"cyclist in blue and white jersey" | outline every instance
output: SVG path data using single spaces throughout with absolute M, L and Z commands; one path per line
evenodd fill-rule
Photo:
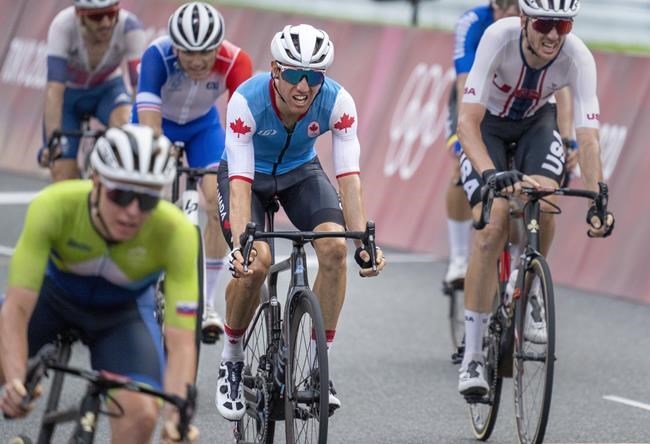
M 557 126 L 555 109 L 549 102 L 554 93 L 569 85 L 572 94 L 579 160 L 586 188 L 599 191 L 598 182 L 603 180 L 598 132 L 599 124 L 599 104 L 596 92 L 596 66 L 593 56 L 582 40 L 570 32 L 580 6 L 580 0 L 554 2 L 547 0 L 518 0 L 522 17 L 503 19 L 488 28 L 480 42 L 475 60 L 465 84 L 463 100 L 459 115 L 458 132 L 463 151 L 461 158 L 461 180 L 476 219 L 480 211 L 480 187 L 489 182 L 508 194 L 519 188 L 522 179 L 535 186 L 558 187 L 564 173 L 565 155 L 562 140 Z M 508 236 L 508 202 L 504 199 L 494 199 L 490 221 L 486 228 L 475 234 L 465 284 L 465 351 L 457 387 L 462 395 L 482 395 L 488 392 L 488 383 L 484 378 L 482 346 L 484 332 L 487 327 L 497 283 L 495 271 L 498 257 Z M 523 340 L 538 343 L 546 343 L 546 328 L 534 281 L 531 285 Z M 544 254 L 548 253 L 554 232 L 553 211 L 548 203 L 542 203 L 540 251 Z M 590 236 L 609 236 L 614 226 L 613 214 L 601 221 L 592 206 L 587 215 Z M 517 145 L 514 160 L 516 169 L 510 171 L 505 163 L 507 146 L 514 141 Z M 552 203 L 555 199 L 546 197 Z
M 271 43 L 271 73 L 258 74 L 240 86 L 229 102 L 227 112 L 226 152 L 219 168 L 219 190 L 224 203 L 222 218 L 224 233 L 234 248 L 231 254 L 231 268 L 235 278 L 229 283 L 226 293 L 226 335 L 217 384 L 216 404 L 219 411 L 227 420 L 238 420 L 245 414 L 241 381 L 244 356 L 242 339 L 259 299 L 259 290 L 265 279 L 271 260 L 269 245 L 265 242 L 255 242 L 256 255 L 247 273 L 243 271 L 239 240 L 249 220 L 264 226 L 264 207 L 276 196 L 292 223 L 300 230 L 324 231 L 365 230 L 366 218 L 362 200 L 359 159 L 360 145 L 357 136 L 358 117 L 352 96 L 340 85 L 324 74 L 334 60 L 333 44 L 326 33 L 309 25 L 287 26 L 275 35 Z M 320 267 L 312 290 L 320 299 L 328 347 L 332 344 L 346 289 L 346 243 L 344 239 L 330 238 L 313 242 Z M 331 131 L 334 169 L 339 187 L 340 199 L 321 166 L 314 147 L 317 137 Z M 385 263 L 381 250 L 377 249 L 377 273 L 370 268 L 361 268 L 362 276 L 376 275 Z M 331 389 L 329 399 L 331 412 L 341 405 Z M 360 249 L 360 267 L 368 267 L 369 254 Z
M 168 22 L 169 35 L 158 38 L 148 47 L 143 55 L 134 116 L 134 120 L 153 128 L 157 134 L 163 133 L 174 142 L 179 141 L 184 142 L 187 161 L 190 167 L 216 168 L 219 164 L 224 147 L 225 135 L 214 102 L 227 91 L 231 97 L 236 88 L 252 75 L 252 64 L 249 54 L 225 39 L 224 18 L 213 6 L 202 2 L 191 2 L 182 5 L 173 13 Z M 206 301 L 202 328 L 204 342 L 213 343 L 223 331 L 223 322 L 214 308 L 219 278 L 224 267 L 224 258 L 228 252 L 228 246 L 221 233 L 217 197 L 217 178 L 213 175 L 207 175 L 201 179 L 201 189 L 205 198 L 208 218 L 204 233 L 206 252 Z
M 121 126 L 129 121 L 131 98 L 123 79 L 122 65 L 125 61 L 133 91 L 137 82 L 137 66 L 145 44 L 145 36 L 141 21 L 132 13 L 119 7 L 119 0 L 74 0 L 74 5 L 62 10 L 53 20 L 49 28 L 47 46 L 47 80 L 44 119 L 44 145 L 46 146 L 55 130 L 79 130 L 84 115 L 94 116 L 105 125 L 112 127 Z M 62 138 L 58 147 L 53 147 L 62 155 L 52 164 L 51 173 L 53 181 L 78 178 L 80 174 L 76 161 L 79 142 L 79 137 Z M 51 153 L 42 148 L 39 153 L 39 163 L 43 166 L 48 166 Z

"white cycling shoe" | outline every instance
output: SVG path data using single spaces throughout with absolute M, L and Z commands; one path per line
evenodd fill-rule
M 232 421 L 237 421 L 242 419 L 246 411 L 246 407 L 243 394 L 242 371 L 244 366 L 244 362 L 229 362 L 228 361 L 220 363 L 217 385 L 217 389 L 215 402 L 218 412 L 226 419 Z
M 212 306 L 206 305 L 203 317 L 201 330 L 202 342 L 206 344 L 214 344 L 224 332 L 224 323 L 222 319 Z
M 468 263 L 466 258 L 462 257 L 455 257 L 450 259 L 449 265 L 444 279 L 444 282 L 448 284 L 464 280 L 467 270 Z
M 466 366 L 461 368 L 459 376 L 458 391 L 465 396 L 482 396 L 488 393 L 489 387 L 484 375 L 484 365 L 481 361 L 472 360 Z

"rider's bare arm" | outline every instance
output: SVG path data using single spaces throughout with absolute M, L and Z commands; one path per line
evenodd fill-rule
M 45 113 L 44 112 L 45 134 L 48 139 L 55 129 L 60 129 L 61 125 L 62 108 L 65 85 L 64 83 L 56 81 L 48 81 L 46 88 Z
M 151 127 L 154 131 L 155 135 L 158 136 L 162 134 L 162 116 L 160 111 L 148 110 L 138 110 L 138 117 L 140 124 Z
M 174 393 L 182 397 L 186 395 L 186 384 L 193 383 L 195 374 L 196 354 L 194 331 L 171 326 L 166 326 L 165 331 L 165 344 L 167 352 L 167 363 L 164 380 L 165 392 Z M 175 414 L 175 409 L 170 408 L 165 410 L 165 415 L 166 419 L 173 419 L 169 417 Z
M 597 128 L 583 128 L 576 128 L 576 133 L 579 147 L 578 154 L 578 159 L 584 182 L 587 188 L 598 192 L 598 182 L 603 180 L 602 165 L 600 155 L 599 132 Z
M 2 365 L 2 373 L 6 382 L 15 379 L 24 380 L 27 357 L 27 325 L 38 296 L 35 290 L 11 287 L 7 289 L 5 300 L 0 311 L 0 353 Z

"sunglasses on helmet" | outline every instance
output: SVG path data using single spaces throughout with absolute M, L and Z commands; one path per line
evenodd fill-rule
M 120 207 L 124 208 L 128 206 L 136 199 L 137 199 L 140 211 L 145 212 L 153 210 L 157 205 L 160 199 L 160 196 L 152 190 L 152 193 L 139 192 L 131 189 L 117 187 L 112 184 L 104 184 L 106 190 L 106 194 L 109 200 Z
M 116 5 L 105 9 L 95 10 L 78 10 L 78 13 L 82 16 L 87 18 L 92 21 L 97 22 L 101 22 L 106 16 L 112 21 L 119 13 L 120 6 Z
M 532 19 L 532 25 L 533 29 L 543 34 L 547 34 L 551 32 L 554 27 L 560 36 L 567 34 L 572 30 L 573 21 L 566 19 L 543 19 Z
M 324 81 L 324 71 L 309 70 L 292 68 L 277 64 L 281 72 L 281 75 L 284 80 L 293 85 L 296 85 L 301 82 L 304 77 L 307 81 L 308 86 L 313 87 L 322 84 Z

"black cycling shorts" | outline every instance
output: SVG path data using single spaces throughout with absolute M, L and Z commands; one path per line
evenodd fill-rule
M 89 347 L 92 369 L 103 370 L 127 376 L 136 381 L 147 384 L 159 390 L 163 388 L 164 357 L 161 332 L 154 316 L 154 292 L 153 287 L 137 300 L 111 307 L 104 306 L 97 308 L 83 307 L 69 299 L 64 292 L 51 279 L 45 277 L 36 305 L 29 322 L 28 333 L 29 355 L 33 356 L 46 344 L 54 341 L 58 334 L 68 329 L 73 329 L 80 333 L 80 340 Z
M 322 168 L 318 158 L 314 159 L 284 174 L 274 176 L 267 174 L 256 172 L 252 186 L 252 203 L 251 214 L 252 220 L 260 227 L 264 227 L 265 219 L 265 210 L 272 203 L 274 196 L 278 197 L 279 202 L 293 225 L 300 231 L 312 231 L 316 226 L 326 222 L 333 222 L 345 227 L 343 215 L 338 194 Z M 232 244 L 229 215 L 229 182 L 227 161 L 222 160 L 218 169 L 219 208 L 221 225 L 225 238 L 232 249 Z
M 549 178 L 560 184 L 565 170 L 565 155 L 563 143 L 557 126 L 556 109 L 554 104 L 547 103 L 532 116 L 521 120 L 513 120 L 492 115 L 487 111 L 481 125 L 481 134 L 491 159 L 497 171 L 502 171 L 514 168 L 528 175 L 537 175 Z M 480 189 L 483 184 L 482 178 L 473 167 L 463 151 L 460 161 L 461 178 L 465 192 L 472 207 L 480 202 Z M 517 143 L 512 165 L 508 165 L 507 148 L 511 143 Z

